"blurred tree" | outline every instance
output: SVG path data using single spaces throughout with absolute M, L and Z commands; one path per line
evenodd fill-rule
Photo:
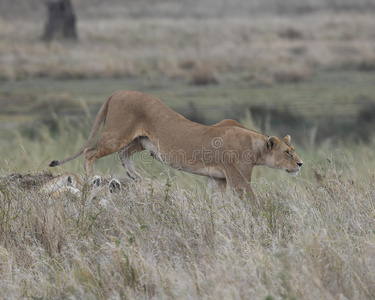
M 76 21 L 76 17 L 74 11 L 73 6 L 70 0 L 58 0 L 56 1 L 47 1 L 46 3 L 48 15 L 47 18 L 42 39 L 46 41 L 49 41 L 55 38 L 59 38 L 75 40 L 77 39 Z
M 365 142 L 371 142 L 371 140 L 374 134 L 375 122 L 375 103 L 368 103 L 363 106 L 358 113 L 357 119 L 356 130 L 356 138 Z

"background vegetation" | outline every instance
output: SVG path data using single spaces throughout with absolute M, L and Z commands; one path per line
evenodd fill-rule
M 0 6 L 0 299 L 32 298 L 121 299 L 125 298 L 246 299 L 371 299 L 375 293 L 374 187 L 375 43 L 375 1 L 283 0 L 247 1 L 243 0 L 167 1 L 73 0 L 78 18 L 78 41 L 41 42 L 45 13 L 44 0 L 2 0 Z M 237 119 L 248 127 L 270 135 L 292 135 L 292 142 L 305 163 L 298 178 L 292 179 L 280 171 L 257 168 L 253 184 L 261 204 L 258 208 L 229 194 L 222 196 L 215 193 L 204 178 L 172 170 L 160 164 L 135 157 L 135 164 L 144 177 L 143 183 L 126 185 L 120 193 L 89 198 L 66 195 L 53 199 L 36 193 L 41 181 L 53 176 L 47 166 L 51 160 L 66 157 L 80 147 L 86 139 L 99 106 L 112 92 L 121 89 L 138 90 L 152 94 L 191 120 L 212 124 L 226 118 Z M 97 173 L 107 178 L 126 176 L 113 155 L 100 160 L 96 165 Z M 83 175 L 82 160 L 78 159 L 51 171 L 55 174 L 71 171 Z

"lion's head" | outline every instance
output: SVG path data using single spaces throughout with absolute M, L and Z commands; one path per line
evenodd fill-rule
M 290 143 L 291 138 L 288 134 L 285 138 L 281 139 L 274 136 L 269 136 L 267 143 L 267 155 L 266 162 L 267 166 L 284 170 L 292 176 L 297 176 L 297 175 L 303 164 L 303 161 L 299 157 Z

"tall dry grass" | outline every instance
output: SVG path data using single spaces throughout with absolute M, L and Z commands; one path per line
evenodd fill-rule
M 9 151 L 0 151 L 2 166 L 0 177 L 0 298 L 8 299 L 31 298 L 112 299 L 178 298 L 183 299 L 281 299 L 371 299 L 375 293 L 375 243 L 373 235 L 374 219 L 375 180 L 373 169 L 375 159 L 372 145 L 346 146 L 347 150 L 340 150 L 333 144 L 322 146 L 314 151 L 296 149 L 305 162 L 300 176 L 294 179 L 279 171 L 258 167 L 255 173 L 253 185 L 260 202 L 259 208 L 228 193 L 223 196 L 210 188 L 206 181 L 194 179 L 180 171 L 178 180 L 168 169 L 162 179 L 159 169 L 155 169 L 140 183 L 129 184 L 116 194 L 100 194 L 93 200 L 84 192 L 81 198 L 67 194 L 54 199 L 37 193 L 38 181 L 51 158 L 50 153 L 62 157 L 76 149 L 77 143 L 82 144 L 85 137 L 77 134 L 67 122 L 59 121 L 60 132 L 52 138 L 47 128 L 41 128 L 37 139 L 17 138 L 18 147 L 9 144 Z M 111 156 L 97 171 L 106 176 L 115 172 L 114 164 L 119 165 Z M 83 174 L 79 160 L 57 171 L 69 170 Z M 32 171 L 19 176 L 13 172 L 23 169 Z M 22 177 L 37 178 L 26 184 Z
M 307 172 L 316 174 L 314 180 L 299 179 L 274 182 L 263 179 L 258 181 L 255 186 L 261 205 L 259 209 L 229 194 L 222 196 L 215 194 L 208 188 L 200 188 L 190 191 L 175 187 L 172 181 L 149 181 L 124 187 L 120 193 L 91 200 L 84 196 L 77 198 L 67 195 L 54 199 L 39 195 L 33 189 L 27 190 L 19 187 L 16 179 L 3 171 L 0 186 L 0 297 L 8 299 L 31 298 L 110 299 L 136 298 L 227 299 L 371 299 L 375 293 L 375 242 L 373 237 L 374 217 L 374 176 L 357 181 L 354 168 L 348 175 L 342 175 L 339 168 L 331 163 L 307 167 Z

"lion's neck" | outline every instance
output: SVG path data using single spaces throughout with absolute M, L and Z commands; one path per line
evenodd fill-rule
M 266 159 L 267 153 L 266 149 L 268 136 L 261 134 L 259 134 L 253 138 L 252 145 L 253 143 L 253 149 L 252 149 L 254 157 L 254 165 L 265 165 L 267 164 Z

